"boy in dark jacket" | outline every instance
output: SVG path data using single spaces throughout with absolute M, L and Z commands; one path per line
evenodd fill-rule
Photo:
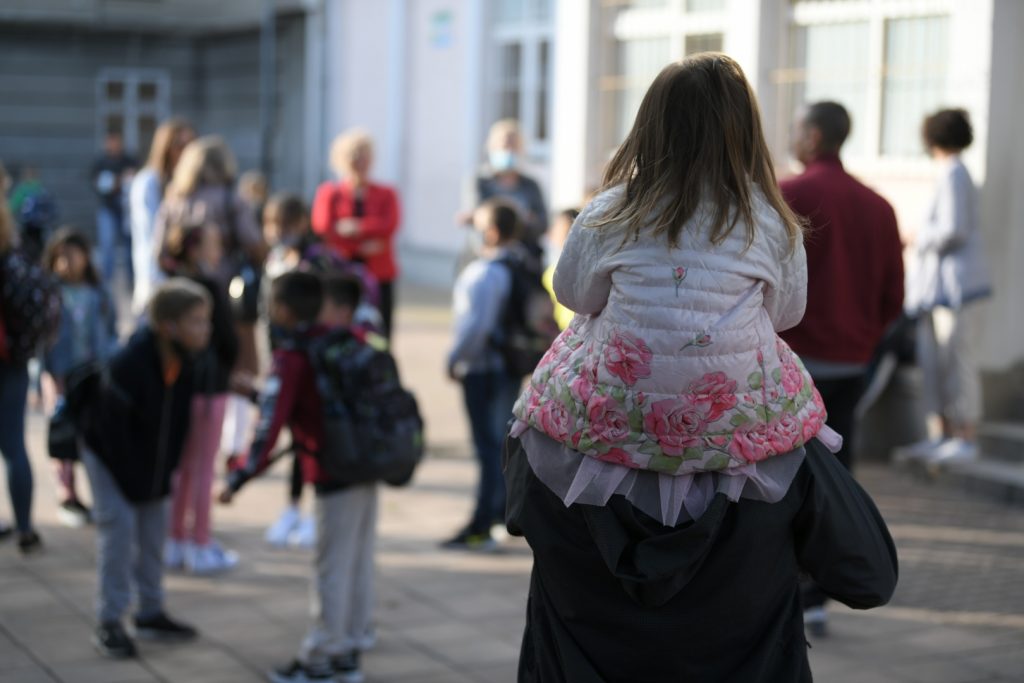
M 329 477 L 316 458 L 324 441 L 323 407 L 314 369 L 307 355 L 308 345 L 350 324 L 358 301 L 358 283 L 353 291 L 343 278 L 326 278 L 326 283 L 314 274 L 294 270 L 279 277 L 272 283 L 269 311 L 274 349 L 272 372 L 259 396 L 260 418 L 248 460 L 229 474 L 227 487 L 219 499 L 228 504 L 246 481 L 264 471 L 271 462 L 271 452 L 283 426 L 289 428 L 305 482 L 313 484 L 316 490 L 318 536 L 314 578 L 317 597 L 314 609 L 314 623 L 296 660 L 270 673 L 270 680 L 280 683 L 318 680 L 351 683 L 363 681 L 357 653 L 372 644 L 373 545 L 376 516 L 376 485 L 348 486 Z M 251 386 L 236 386 L 240 390 L 253 391 Z
M 82 454 L 95 500 L 94 516 L 98 532 L 98 571 L 99 577 L 98 622 L 94 643 L 102 654 L 116 658 L 133 657 L 137 650 L 121 624 L 134 586 L 139 602 L 134 620 L 137 636 L 157 640 L 187 640 L 197 636 L 194 628 L 171 620 L 163 610 L 162 550 L 166 534 L 165 505 L 172 475 L 178 464 L 189 421 L 189 407 L 194 391 L 190 360 L 209 345 L 212 301 L 205 289 L 189 281 L 175 278 L 161 285 L 149 304 L 149 327 L 144 327 L 111 360 L 83 433 L 88 448 Z

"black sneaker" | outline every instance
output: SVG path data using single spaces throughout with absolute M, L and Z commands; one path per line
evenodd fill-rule
M 489 531 L 475 532 L 467 528 L 461 531 L 452 538 L 439 544 L 442 549 L 457 550 L 468 550 L 482 552 L 489 552 L 494 550 L 499 546 Z
M 305 664 L 296 659 L 284 666 L 268 671 L 268 679 L 273 683 L 334 683 L 338 680 L 333 669 L 330 665 L 313 666 Z
M 14 531 L 13 527 L 5 523 L 0 522 L 0 540 L 4 540 L 12 536 Z
M 181 642 L 195 639 L 199 633 L 194 627 L 172 620 L 164 612 L 154 617 L 146 619 L 135 618 L 135 630 L 138 638 L 146 640 L 166 642 Z
M 360 669 L 360 655 L 359 651 L 353 651 L 345 655 L 331 658 L 330 663 L 334 676 L 334 680 L 340 683 L 363 683 L 364 677 Z
M 71 528 L 81 528 L 91 522 L 91 511 L 77 499 L 62 501 L 58 510 L 58 517 L 62 524 Z
M 43 551 L 43 544 L 40 536 L 34 530 L 25 535 L 21 535 L 18 540 L 18 548 L 22 555 L 30 555 Z
M 119 622 L 110 622 L 97 627 L 93 636 L 93 644 L 102 655 L 112 659 L 123 659 L 134 658 L 137 653 L 135 645 Z

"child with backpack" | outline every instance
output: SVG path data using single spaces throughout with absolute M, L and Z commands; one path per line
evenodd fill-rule
M 60 281 L 62 312 L 57 340 L 44 356 L 44 367 L 53 379 L 58 397 L 55 413 L 60 410 L 66 388 L 67 375 L 75 367 L 85 363 L 105 361 L 117 349 L 116 318 L 113 302 L 103 285 L 91 258 L 92 251 L 88 238 L 78 230 L 63 228 L 55 233 L 46 247 L 43 260 L 45 269 Z M 78 496 L 75 474 L 75 460 L 58 459 L 54 460 L 60 499 L 58 513 L 60 521 L 69 527 L 79 527 L 91 521 L 91 513 Z
M 212 299 L 205 288 L 183 278 L 172 278 L 159 285 L 148 306 L 148 322 L 114 355 L 96 383 L 96 394 L 77 418 L 87 446 L 81 454 L 90 480 L 94 501 L 93 515 L 98 534 L 98 622 L 93 641 L 100 653 L 112 658 L 134 658 L 137 649 L 121 623 L 134 592 L 138 597 L 134 621 L 137 637 L 161 641 L 182 641 L 196 638 L 196 629 L 169 618 L 164 610 L 162 551 L 167 533 L 166 503 L 187 436 L 195 387 L 193 361 L 209 346 Z
M 25 442 L 25 420 L 29 380 L 28 361 L 54 337 L 59 325 L 61 310 L 59 289 L 49 276 L 23 253 L 18 246 L 14 223 L 7 206 L 6 195 L 0 191 L 0 452 L 6 468 L 8 489 L 15 518 L 18 548 L 24 555 L 42 550 L 42 542 L 32 523 L 33 476 Z M 0 190 L 7 187 L 7 175 L 0 163 Z M 11 530 L 0 523 L 0 538 L 11 534 Z
M 229 302 L 215 279 L 223 257 L 221 234 L 216 227 L 198 221 L 169 225 L 165 238 L 165 264 L 170 268 L 166 275 L 184 277 L 207 290 L 213 303 L 211 342 L 196 358 L 194 365 L 195 396 L 192 400 L 190 425 L 173 490 L 169 536 L 164 549 L 164 562 L 168 569 L 183 569 L 193 574 L 204 575 L 219 573 L 233 568 L 238 562 L 238 553 L 224 548 L 211 536 L 211 505 L 216 459 L 219 452 L 228 396 L 228 379 L 238 355 L 238 341 Z
M 520 226 L 517 212 L 513 206 L 500 199 L 489 199 L 474 212 L 473 227 L 482 246 L 477 257 L 459 274 L 454 289 L 454 344 L 448 356 L 448 376 L 461 383 L 476 456 L 480 469 L 475 508 L 467 525 L 441 546 L 447 549 L 492 550 L 498 545 L 492 534 L 492 527 L 504 523 L 505 489 L 501 469 L 501 451 L 507 423 L 512 417 L 512 409 L 521 387 L 522 376 L 511 365 L 515 360 L 511 354 L 503 353 L 502 338 L 510 333 L 506 314 L 512 302 L 518 264 L 531 261 L 518 242 Z
M 220 502 L 229 503 L 244 484 L 270 466 L 271 452 L 283 427 L 290 428 L 292 445 L 301 461 L 304 480 L 315 487 L 318 529 L 314 580 L 317 598 L 313 608 L 314 623 L 296 659 L 270 673 L 271 680 L 281 683 L 313 680 L 362 681 L 358 654 L 372 645 L 373 567 L 376 514 L 376 486 L 372 483 L 352 484 L 327 468 L 322 453 L 327 435 L 324 392 L 310 356 L 313 345 L 330 346 L 332 334 L 352 336 L 348 328 L 358 301 L 357 289 L 342 281 L 327 279 L 327 285 L 315 274 L 292 270 L 272 281 L 269 312 L 275 344 L 272 372 L 259 396 L 260 414 L 257 432 L 247 461 L 231 472 Z M 337 328 L 331 330 L 319 322 L 324 311 Z M 240 377 L 236 389 L 253 391 Z

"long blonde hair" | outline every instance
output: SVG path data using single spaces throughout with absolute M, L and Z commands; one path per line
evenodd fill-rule
M 755 236 L 754 203 L 758 188 L 782 220 L 793 246 L 802 228 L 799 220 L 781 197 L 764 135 L 756 98 L 739 65 L 724 53 L 700 53 L 665 67 L 655 79 L 643 99 L 631 131 L 606 168 L 603 190 L 622 185 L 626 191 L 610 211 L 592 224 L 592 228 L 622 223 L 629 227 L 624 240 L 639 234 L 642 227 L 653 220 L 655 235 L 666 235 L 669 245 L 677 246 L 682 230 L 705 199 L 712 205 L 710 239 L 716 245 L 724 241 L 741 220 L 746 226 L 748 247 Z
M 351 172 L 352 164 L 361 152 L 368 151 L 372 154 L 374 147 L 372 138 L 367 130 L 362 128 L 352 128 L 337 136 L 332 143 L 330 153 L 330 165 L 337 175 L 344 177 Z
M 166 183 L 170 180 L 174 170 L 172 163 L 172 150 L 179 136 L 184 132 L 193 130 L 192 125 L 182 118 L 171 118 L 160 124 L 154 134 L 146 164 L 146 167 L 156 172 L 161 182 Z
M 189 143 L 183 151 L 167 190 L 168 198 L 187 198 L 202 186 L 228 187 L 233 183 L 237 174 L 237 164 L 234 156 L 222 138 L 218 136 L 204 136 Z

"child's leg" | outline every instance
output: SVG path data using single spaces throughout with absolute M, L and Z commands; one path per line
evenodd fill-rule
M 494 520 L 494 511 L 503 499 L 504 484 L 501 469 L 501 441 L 495 430 L 495 404 L 502 386 L 501 373 L 489 372 L 468 374 L 463 380 L 465 404 L 469 418 L 476 457 L 481 468 L 475 508 L 469 529 L 472 534 L 487 534 Z
M 304 483 L 300 456 L 296 454 L 293 458 L 289 486 L 289 504 L 297 508 L 301 498 Z
M 97 530 L 97 554 L 98 576 L 97 618 L 100 624 L 119 622 L 130 604 L 131 596 L 130 582 L 136 521 L 132 505 L 125 499 L 112 475 L 103 463 L 91 452 L 83 451 L 82 460 L 89 476 L 93 499 L 93 516 Z
M 345 495 L 351 496 L 353 505 L 351 524 L 355 527 L 355 565 L 349 584 L 351 609 L 347 627 L 346 649 L 363 651 L 373 646 L 375 639 L 373 617 L 373 610 L 375 602 L 375 558 L 377 507 L 377 487 L 374 483 L 346 490 Z
M 167 530 L 166 509 L 166 500 L 134 505 L 136 524 L 135 540 L 137 548 L 133 571 L 138 600 L 136 619 L 149 619 L 160 615 L 163 610 L 163 590 L 162 585 L 163 563 L 163 548 Z
M 196 435 L 196 458 L 194 462 L 191 485 L 191 505 L 193 512 L 192 538 L 197 545 L 202 546 L 211 542 L 211 501 L 217 454 L 219 453 L 222 430 L 228 397 L 224 395 L 198 396 L 193 399 L 192 428 Z
M 345 635 L 351 605 L 348 581 L 353 574 L 357 558 L 356 529 L 348 523 L 355 513 L 348 490 L 316 496 L 317 523 L 319 528 L 311 598 L 313 624 L 301 647 L 300 659 L 307 664 L 315 666 L 327 663 L 330 658 L 346 654 Z
M 196 478 L 197 461 L 200 457 L 200 447 L 199 426 L 195 422 L 196 408 L 194 398 L 191 412 L 189 432 L 186 438 L 177 472 L 174 477 L 172 491 L 170 529 L 170 538 L 176 541 L 182 542 L 189 539 L 188 518 L 192 505 L 194 482 Z

